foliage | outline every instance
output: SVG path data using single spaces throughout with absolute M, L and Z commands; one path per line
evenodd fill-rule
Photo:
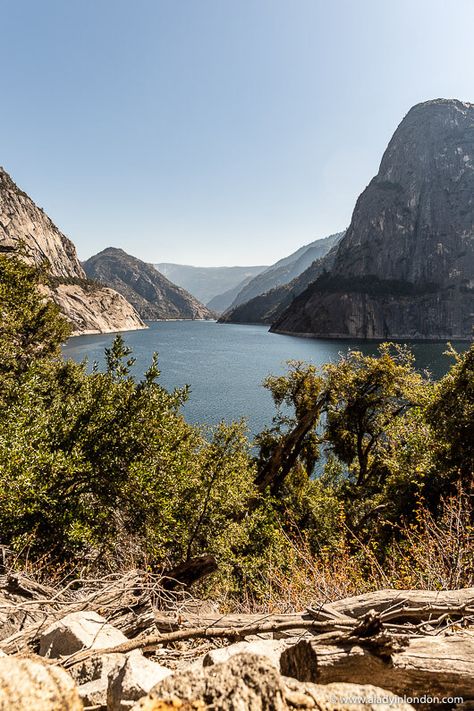
M 412 354 L 405 348 L 384 343 L 375 357 L 354 351 L 321 368 L 293 361 L 285 374 L 265 380 L 277 409 L 272 425 L 256 438 L 253 452 L 243 423 L 222 424 L 208 431 L 188 424 L 180 411 L 188 396 L 187 388 L 169 391 L 161 386 L 157 355 L 140 381 L 133 376 L 134 356 L 119 335 L 105 353 L 105 371 L 61 359 L 59 349 L 69 330 L 55 305 L 43 298 L 45 272 L 0 254 L 0 540 L 22 559 L 46 559 L 64 573 L 79 567 L 87 569 L 122 569 L 139 565 L 163 572 L 205 554 L 216 558 L 219 571 L 201 585 L 199 593 L 213 595 L 227 605 L 244 604 L 269 609 L 279 607 L 276 597 L 290 607 L 310 598 L 355 592 L 382 584 L 445 585 L 471 580 L 467 556 L 456 551 L 456 540 L 462 541 L 463 550 L 472 553 L 472 503 L 474 420 L 474 347 L 456 358 L 452 369 L 438 384 L 416 371 Z M 431 576 L 422 570 L 430 564 Z
M 403 588 L 456 589 L 474 586 L 474 526 L 472 498 L 458 485 L 455 492 L 449 496 L 441 500 L 439 513 L 435 514 L 422 504 L 417 508 L 415 521 L 411 523 L 403 522 L 401 526 L 401 536 L 394 542 L 390 551 L 390 574 L 392 586 Z
M 437 445 L 436 460 L 438 471 L 449 474 L 450 481 L 461 479 L 465 487 L 472 488 L 474 481 L 474 345 L 463 354 L 457 354 L 451 346 L 447 354 L 454 359 L 454 364 L 449 371 L 434 388 L 434 396 L 427 410 L 427 421 L 433 431 Z
M 45 268 L 39 269 L 0 253 L 0 376 L 4 380 L 24 371 L 34 362 L 57 357 L 60 352 L 60 346 L 66 339 L 70 332 L 70 328 L 54 303 L 41 297 L 37 287 L 45 276 Z
M 46 341 L 44 333 L 50 334 L 48 349 L 30 347 L 20 369 L 12 351 L 2 350 L 2 367 L 13 375 L 8 401 L 1 406 L 0 437 L 0 528 L 3 542 L 34 557 L 47 553 L 54 559 L 89 565 L 121 565 L 134 549 L 135 562 L 164 568 L 205 551 L 220 556 L 230 555 L 228 539 L 238 541 L 236 534 L 224 535 L 236 526 L 231 522 L 244 515 L 248 497 L 254 493 L 248 443 L 242 424 L 222 425 L 208 438 L 186 423 L 179 411 L 187 397 L 187 388 L 169 392 L 160 386 L 157 357 L 139 383 L 130 375 L 134 360 L 120 335 L 106 352 L 106 371 L 87 373 L 86 365 L 57 359 L 62 324 L 55 308 L 42 305 L 37 292 L 37 278 L 29 267 L 7 259 L 1 278 L 15 298 L 4 302 L 11 313 L 9 332 L 36 334 L 40 344 Z M 45 323 L 38 336 L 36 325 L 40 317 Z M 20 282 L 21 289 L 10 284 L 13 279 Z M 16 323 L 13 316 L 23 315 Z M 21 341 L 14 348 L 24 348 Z
M 259 450 L 257 483 L 262 490 L 269 486 L 273 492 L 277 492 L 294 467 L 302 466 L 310 476 L 319 455 L 319 446 L 320 440 L 317 430 L 324 402 L 323 379 L 317 372 L 315 367 L 298 361 L 290 361 L 288 375 L 267 378 L 263 385 L 270 391 L 277 410 L 272 427 L 264 430 L 256 439 Z

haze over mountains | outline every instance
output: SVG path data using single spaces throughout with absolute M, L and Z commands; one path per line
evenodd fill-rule
M 273 323 L 290 303 L 299 294 L 326 269 L 331 268 L 336 246 L 345 233 L 341 232 L 322 239 L 317 240 L 303 247 L 277 263 L 255 278 L 239 293 L 229 309 L 218 320 L 223 323 Z
M 340 232 L 321 239 L 315 240 L 309 244 L 302 247 L 293 253 L 277 262 L 258 275 L 242 288 L 231 305 L 231 309 L 244 303 L 255 297 L 265 293 L 274 288 L 288 283 L 304 272 L 314 261 L 324 257 L 339 240 L 344 233 Z
M 311 263 L 309 267 L 291 281 L 284 283 L 256 296 L 237 306 L 232 307 L 220 317 L 219 323 L 251 323 L 272 324 L 279 318 L 294 299 L 322 274 L 330 269 L 334 262 L 338 241 L 327 254 Z M 346 233 L 338 233 L 340 239 Z
M 247 281 L 267 268 L 266 266 L 200 267 L 170 263 L 160 263 L 154 265 L 158 271 L 172 281 L 185 289 L 211 308 L 210 301 L 216 297 L 220 297 L 231 290 L 244 285 Z

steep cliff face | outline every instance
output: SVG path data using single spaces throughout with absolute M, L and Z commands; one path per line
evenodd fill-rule
M 93 289 L 87 282 L 85 273 L 78 259 L 74 245 L 54 224 L 42 210 L 38 208 L 28 195 L 19 189 L 7 173 L 0 167 L 0 250 L 7 253 L 18 254 L 27 261 L 38 265 L 45 262 L 49 263 L 49 273 L 53 277 L 52 285 L 43 287 L 45 295 L 57 302 L 66 317 L 73 325 L 73 334 L 111 332 L 144 328 L 144 324 L 132 306 L 119 294 L 96 285 Z
M 214 314 L 190 294 L 167 279 L 152 265 L 144 262 L 128 254 L 121 249 L 113 248 L 108 248 L 84 262 L 84 268 L 89 278 L 96 280 L 114 289 L 125 297 L 135 308 L 142 318 L 151 320 L 164 319 L 214 319 Z
M 358 199 L 347 234 L 340 244 L 330 275 L 323 275 L 294 301 L 271 329 L 278 332 L 297 333 L 323 337 L 391 338 L 418 339 L 471 338 L 473 333 L 474 295 L 474 105 L 454 100 L 440 99 L 423 103 L 412 108 L 397 129 L 384 155 L 377 175 Z
M 240 292 L 253 278 L 253 275 L 243 280 L 236 286 L 214 297 L 207 302 L 207 307 L 220 315 L 229 309 Z
M 24 248 L 26 260 L 32 263 L 40 264 L 46 260 L 50 266 L 51 274 L 56 277 L 73 278 L 86 278 L 78 258 L 74 245 L 66 236 L 62 234 L 42 209 L 36 206 L 26 193 L 20 190 L 6 172 L 0 167 L 0 248 L 4 251 L 18 251 L 22 242 Z

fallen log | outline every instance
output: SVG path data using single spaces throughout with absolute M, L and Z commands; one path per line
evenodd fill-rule
M 453 619 L 474 615 L 474 587 L 465 589 L 448 591 L 402 590 L 388 589 L 364 594 L 328 603 L 314 605 L 300 613 L 270 614 L 237 614 L 221 615 L 213 613 L 192 614 L 182 613 L 179 620 L 181 628 L 210 627 L 216 629 L 232 627 L 239 628 L 265 621 L 273 624 L 305 622 L 312 619 L 318 621 L 331 620 L 335 623 L 349 623 L 362 618 L 370 611 L 380 612 L 384 622 L 403 623 L 409 622 L 414 625 L 426 621 L 434 620 L 441 615 L 452 615 Z M 163 615 L 158 615 L 156 622 L 159 627 L 165 629 L 170 623 L 170 619 Z
M 474 587 L 457 590 L 436 591 L 422 590 L 403 590 L 387 589 L 363 594 L 329 603 L 325 606 L 328 610 L 354 618 L 360 618 L 371 610 L 383 613 L 390 613 L 390 619 L 400 621 L 410 620 L 421 621 L 425 619 L 437 609 L 447 610 L 452 609 L 455 613 L 464 608 L 474 608 Z M 313 609 L 317 610 L 319 606 L 315 606 Z
M 367 683 L 382 687 L 400 696 L 421 697 L 427 694 L 432 697 L 462 697 L 464 702 L 474 700 L 474 633 L 460 632 L 449 636 L 426 636 L 409 638 L 405 647 L 387 655 L 381 654 L 356 640 L 347 639 L 330 644 L 322 644 L 315 640 L 302 640 L 282 653 L 280 660 L 281 674 L 303 681 L 325 684 L 334 682 Z
M 259 623 L 252 626 L 240 627 L 219 628 L 211 627 L 184 629 L 168 633 L 149 635 L 128 641 L 112 647 L 81 651 L 62 660 L 62 666 L 69 668 L 93 656 L 115 653 L 127 653 L 139 649 L 143 651 L 153 651 L 159 646 L 176 642 L 198 639 L 213 639 L 224 638 L 232 640 L 244 639 L 245 637 L 257 634 L 272 633 L 282 630 L 289 630 L 295 628 L 323 632 L 334 632 L 334 625 L 329 622 L 319 622 L 312 619 L 303 623 L 301 619 L 296 622 L 285 622 L 278 624 L 272 623 Z

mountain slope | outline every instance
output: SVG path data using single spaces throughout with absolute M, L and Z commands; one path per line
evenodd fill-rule
M 85 273 L 78 259 L 74 245 L 54 224 L 41 208 L 37 207 L 28 195 L 19 189 L 7 173 L 0 167 L 0 250 L 7 253 L 17 254 L 30 263 L 39 264 L 47 262 L 52 280 L 52 284 L 43 288 L 43 294 L 57 302 L 67 319 L 73 324 L 73 334 L 109 332 L 145 328 L 143 323 L 131 305 L 119 294 L 110 289 L 88 284 Z
M 136 309 L 142 318 L 151 320 L 168 319 L 210 319 L 214 317 L 213 313 L 186 291 L 171 282 L 151 265 L 144 262 L 128 254 L 121 249 L 108 248 L 84 262 L 84 268 L 89 278 L 96 280 L 114 289 L 123 295 Z
M 295 300 L 271 329 L 277 332 L 298 333 L 320 337 L 336 337 L 421 339 L 472 338 L 474 306 L 474 105 L 454 100 L 439 99 L 419 104 L 412 108 L 396 130 L 383 156 L 378 174 L 358 199 L 348 231 L 339 246 L 332 271 L 322 276 Z
M 294 299 L 320 276 L 332 268 L 337 250 L 336 244 L 330 252 L 320 259 L 316 260 L 301 274 L 290 282 L 277 287 L 246 302 L 233 308 L 221 316 L 218 323 L 254 323 L 271 324 L 278 320 Z
M 210 300 L 232 289 L 249 277 L 253 277 L 267 268 L 266 266 L 204 267 L 199 267 L 169 263 L 154 264 L 158 271 L 174 283 L 182 287 L 202 302 L 208 304 Z
M 325 256 L 329 251 L 341 238 L 344 233 L 340 232 L 329 236 L 325 238 L 316 240 L 309 244 L 302 247 L 292 254 L 280 260 L 250 281 L 239 293 L 232 304 L 231 308 L 238 306 L 279 286 L 287 284 L 305 271 L 315 261 Z
M 207 304 L 207 307 L 219 314 L 223 313 L 230 308 L 235 299 L 239 293 L 253 278 L 253 276 L 249 276 L 230 289 L 212 298 Z

